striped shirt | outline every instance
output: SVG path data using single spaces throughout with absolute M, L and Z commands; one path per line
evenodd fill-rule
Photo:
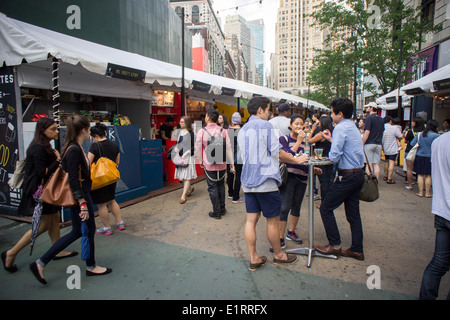
M 282 145 L 282 149 L 287 153 L 294 155 L 297 153 L 304 152 L 305 145 L 304 140 L 300 145 L 300 146 L 296 152 L 292 149 L 298 140 L 291 137 L 291 133 L 286 136 L 281 136 L 279 139 L 280 144 Z M 295 174 L 297 178 L 301 181 L 306 183 L 308 178 L 308 165 L 302 165 L 286 164 L 288 172 Z
M 397 138 L 399 139 L 403 138 L 400 130 L 398 126 L 391 125 L 388 123 L 386 123 L 382 141 L 383 151 L 385 155 L 394 155 L 398 154 L 398 147 Z

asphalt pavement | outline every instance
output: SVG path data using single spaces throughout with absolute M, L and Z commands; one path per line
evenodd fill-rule
M 95 235 L 97 265 L 112 267 L 112 274 L 99 277 L 85 277 L 84 263 L 79 256 L 52 262 L 45 269 L 46 286 L 40 284 L 30 272 L 28 265 L 46 251 L 51 245 L 48 235 L 44 234 L 37 238 L 32 257 L 28 247 L 18 255 L 15 262 L 19 269 L 14 275 L 0 269 L 0 300 L 165 300 L 197 301 L 206 300 L 222 301 L 235 300 L 251 301 L 308 300 L 417 300 L 423 272 L 433 254 L 435 237 L 434 218 L 431 212 L 431 199 L 416 197 L 417 186 L 411 191 L 404 189 L 404 178 L 394 174 L 396 184 L 390 185 L 380 181 L 380 199 L 373 203 L 360 202 L 364 233 L 365 261 L 359 261 L 349 258 L 328 259 L 315 256 L 309 269 L 306 256 L 300 255 L 294 264 L 283 266 L 273 264 L 265 231 L 266 223 L 262 217 L 258 224 L 257 252 L 270 258 L 268 264 L 255 272 L 248 271 L 249 259 L 244 236 L 245 204 L 233 204 L 230 199 L 226 199 L 227 213 L 219 221 L 208 216 L 211 206 L 205 181 L 196 183 L 194 192 L 185 204 L 179 204 L 181 188 L 121 209 L 127 228 L 123 232 L 114 227 L 112 236 Z M 0 252 L 11 248 L 31 226 L 27 223 L 0 218 Z M 286 240 L 287 249 L 308 246 L 308 197 L 304 198 L 296 232 L 304 240 L 301 245 Z M 335 211 L 344 249 L 350 246 L 351 236 L 342 206 Z M 327 244 L 319 211 L 315 209 L 314 244 Z M 445 299 L 450 288 L 450 277 L 448 273 L 442 280 L 438 299 Z M 80 251 L 80 241 L 76 241 L 67 250 Z M 70 231 L 70 226 L 61 230 L 62 235 Z M 101 222 L 97 216 L 97 226 Z

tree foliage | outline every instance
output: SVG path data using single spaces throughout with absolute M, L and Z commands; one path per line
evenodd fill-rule
M 320 28 L 327 31 L 327 35 L 325 39 L 325 49 L 319 51 L 313 62 L 314 66 L 309 73 L 311 80 L 320 91 L 324 91 L 326 86 L 330 88 L 330 82 L 323 78 L 324 71 L 319 70 L 328 68 L 329 80 L 336 78 L 336 69 L 340 61 L 333 58 L 337 53 L 344 55 L 342 61 L 351 66 L 356 65 L 362 69 L 365 76 L 373 76 L 377 81 L 377 85 L 365 84 L 365 89 L 371 91 L 375 96 L 379 93 L 385 94 L 397 88 L 399 83 L 399 75 L 401 74 L 400 82 L 403 86 L 411 75 L 406 70 L 407 63 L 416 64 L 425 57 L 416 57 L 419 50 L 419 44 L 423 42 L 427 33 L 441 31 L 441 26 L 426 22 L 421 16 L 421 6 L 417 9 L 405 6 L 402 0 L 393 0 L 363 1 L 359 0 L 336 0 L 332 2 L 323 2 L 315 12 L 311 14 Z M 322 65 L 327 60 L 326 67 Z

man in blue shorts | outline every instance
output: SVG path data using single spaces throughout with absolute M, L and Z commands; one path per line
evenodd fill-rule
M 296 157 L 283 151 L 275 134 L 272 124 L 268 122 L 270 107 L 269 109 L 270 100 L 264 97 L 255 97 L 248 103 L 248 111 L 250 115 L 249 121 L 240 131 L 238 137 L 238 144 L 243 166 L 241 177 L 244 192 L 247 215 L 247 220 L 245 228 L 245 237 L 250 256 L 250 263 L 249 270 L 253 271 L 266 264 L 268 257 L 258 255 L 256 251 L 256 225 L 262 213 L 267 220 L 267 237 L 274 251 L 274 263 L 283 264 L 296 262 L 297 257 L 288 255 L 281 250 L 279 235 L 279 218 L 282 202 L 278 187 L 281 183 L 279 168 L 279 160 L 286 163 L 301 164 L 309 160 L 307 156 Z

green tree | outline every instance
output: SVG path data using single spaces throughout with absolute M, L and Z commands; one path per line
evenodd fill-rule
M 344 97 L 349 97 L 353 82 L 354 75 L 352 65 L 352 63 L 348 61 L 348 56 L 341 50 L 320 50 L 313 60 L 313 65 L 310 69 L 308 75 L 308 80 L 311 86 L 317 94 L 321 94 L 328 104 L 332 99 L 339 96 Z
M 372 76 L 376 78 L 378 85 L 365 84 L 365 88 L 377 96 L 379 91 L 385 94 L 397 88 L 400 82 L 402 86 L 411 75 L 406 70 L 407 63 L 417 64 L 421 61 L 417 56 L 419 45 L 428 33 L 440 31 L 442 27 L 426 21 L 422 18 L 421 7 L 415 9 L 404 5 L 403 1 L 395 0 L 362 1 L 358 0 L 336 0 L 332 2 L 323 2 L 316 11 L 310 15 L 322 29 L 326 29 L 328 33 L 325 42 L 326 50 L 338 51 L 344 54 L 346 62 L 361 67 L 365 76 Z M 320 66 L 311 69 L 311 76 L 318 80 L 313 72 Z M 321 63 L 320 58 L 316 58 L 313 63 Z M 321 86 L 328 86 L 324 82 Z

